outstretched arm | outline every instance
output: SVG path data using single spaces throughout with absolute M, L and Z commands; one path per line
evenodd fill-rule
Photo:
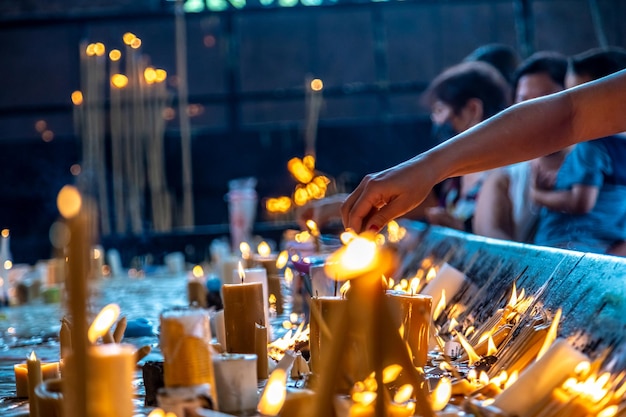
M 559 93 L 519 104 L 430 150 L 392 168 L 366 176 L 342 206 L 342 218 L 345 226 L 360 231 L 367 229 L 379 229 L 390 220 L 403 214 L 416 207 L 426 196 L 434 184 L 447 178 L 485 170 L 530 159 L 556 151 L 572 144 L 620 132 L 626 130 L 626 120 L 623 116 L 623 110 L 626 106 L 626 69 L 608 77 Z

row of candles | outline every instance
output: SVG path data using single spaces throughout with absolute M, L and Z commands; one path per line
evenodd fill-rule
M 465 283 L 464 273 L 446 265 L 433 274 L 434 266 L 418 271 L 416 277 L 426 278 L 419 283 L 401 280 L 398 284 L 378 273 L 388 269 L 389 258 L 379 254 L 390 252 L 370 239 L 352 235 L 346 239 L 346 246 L 330 256 L 325 267 L 326 276 L 353 283 L 347 296 L 326 295 L 312 299 L 310 343 L 312 371 L 322 380 L 314 391 L 287 392 L 285 386 L 289 368 L 303 359 L 288 351 L 269 378 L 261 398 L 257 404 L 256 381 L 268 377 L 267 361 L 268 357 L 267 312 L 268 294 L 263 292 L 263 283 L 247 281 L 256 279 L 255 269 L 239 267 L 222 289 L 224 296 L 223 335 L 217 338 L 224 341 L 224 354 L 215 354 L 207 315 L 201 310 L 168 311 L 162 314 L 161 348 L 164 356 L 166 387 L 205 385 L 217 408 L 225 412 L 242 413 L 257 409 L 262 415 L 322 415 L 327 406 L 333 406 L 339 415 L 432 415 L 433 411 L 443 410 L 441 415 L 461 415 L 462 411 L 451 410 L 448 404 L 454 393 L 472 399 L 466 406 L 521 416 L 599 415 L 605 417 L 624 414 L 621 398 L 624 394 L 623 375 L 598 374 L 599 367 L 564 341 L 555 339 L 559 316 L 552 319 L 552 324 L 528 322 L 529 297 L 514 297 L 473 333 L 455 322 L 457 317 L 445 317 L 446 325 L 436 328 L 431 317 L 443 317 L 447 297 L 450 301 Z M 85 359 L 90 415 L 133 416 L 131 382 L 135 351 L 118 344 L 113 348 L 94 344 L 99 337 L 90 337 Z M 434 346 L 442 349 L 437 388 L 430 394 L 424 391 L 426 381 L 433 378 L 427 354 Z M 465 350 L 468 358 L 453 361 L 446 355 L 455 344 Z M 496 364 L 478 377 L 471 375 L 491 356 L 497 356 Z M 381 338 L 401 341 L 401 349 L 388 348 L 376 350 Z M 323 384 L 331 373 L 349 381 L 342 386 L 334 381 L 330 390 Z M 357 321 L 354 311 L 369 321 L 358 322 L 369 330 L 346 326 L 346 318 Z M 70 388 L 66 393 L 65 404 L 77 401 Z M 109 396 L 99 392 L 112 386 L 121 387 Z M 300 407 L 301 402 L 314 398 L 314 407 Z M 520 376 L 516 381 L 507 373 L 514 368 Z M 29 358 L 26 368 L 36 367 L 37 359 Z M 349 397 L 336 397 L 338 391 L 351 393 Z M 69 379 L 66 386 L 75 387 L 78 381 Z M 99 377 L 90 379 L 95 368 Z M 307 333 L 298 327 L 297 336 Z M 383 295 L 385 306 L 377 302 Z M 278 257 L 262 254 L 273 261 Z M 348 331 L 336 332 L 343 325 Z M 40 372 L 35 370 L 32 377 L 36 379 Z M 588 387 L 598 391 L 589 395 Z M 376 316 L 384 314 L 385 322 Z

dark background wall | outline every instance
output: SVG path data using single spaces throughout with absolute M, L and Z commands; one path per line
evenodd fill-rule
M 344 2 L 318 7 L 250 7 L 186 15 L 189 101 L 200 106 L 202 113 L 192 118 L 192 140 L 195 222 L 198 227 L 228 222 L 224 197 L 229 179 L 253 175 L 259 179 L 257 190 L 261 199 L 291 192 L 294 184 L 286 169 L 287 159 L 304 154 L 303 125 L 305 116 L 304 83 L 308 75 L 324 80 L 324 101 L 321 109 L 317 145 L 318 169 L 352 186 L 366 173 L 386 168 L 432 146 L 428 113 L 418 104 L 419 93 L 439 71 L 459 61 L 479 45 L 496 42 L 513 46 L 523 55 L 529 51 L 551 49 L 570 55 L 596 46 L 605 38 L 608 45 L 626 45 L 626 4 L 620 0 L 599 0 L 595 16 L 588 0 L 444 1 L 417 1 L 365 3 Z M 155 66 L 166 69 L 171 76 L 176 74 L 173 7 L 168 1 L 3 1 L 0 8 L 0 227 L 12 229 L 16 260 L 30 261 L 49 256 L 48 228 L 57 216 L 54 196 L 63 185 L 73 182 L 69 166 L 79 162 L 79 142 L 73 131 L 71 92 L 80 88 L 79 42 L 103 42 L 109 49 L 122 47 L 122 34 L 131 31 L 142 39 L 142 51 Z M 182 196 L 180 139 L 177 119 L 167 123 L 166 136 L 168 186 L 178 196 Z M 34 127 L 38 120 L 44 120 L 54 133 L 54 140 L 45 143 Z M 524 38 L 520 9 L 531 18 Z

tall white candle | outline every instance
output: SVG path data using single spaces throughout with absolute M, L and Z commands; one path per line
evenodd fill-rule
M 552 393 L 553 389 L 557 387 L 574 374 L 575 369 L 581 362 L 589 360 L 585 355 L 571 346 L 564 339 L 557 339 L 546 353 L 537 361 L 524 370 L 513 384 L 496 397 L 493 405 L 509 415 L 525 416 L 529 414 L 537 404 L 542 404 L 541 400 Z
M 421 294 L 432 296 L 432 304 L 431 317 L 435 318 L 433 314 L 440 302 L 442 297 L 442 291 L 445 291 L 446 302 L 449 304 L 450 300 L 460 291 L 465 281 L 465 275 L 460 271 L 446 263 L 440 268 L 437 274 L 424 288 L 421 292 Z
M 213 360 L 219 407 L 219 411 L 241 414 L 249 413 L 254 411 L 258 402 L 257 387 L 257 357 L 253 354 L 223 354 L 213 356 Z

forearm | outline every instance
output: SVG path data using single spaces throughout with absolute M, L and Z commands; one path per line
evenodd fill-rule
M 574 197 L 571 190 L 556 191 L 552 190 L 535 190 L 533 193 L 533 198 L 536 204 L 548 208 L 549 210 L 567 213 L 574 213 L 576 205 L 574 199 Z
M 428 160 L 427 166 L 434 170 L 433 174 L 438 182 L 449 177 L 457 176 L 531 159 L 557 151 L 575 143 L 600 137 L 626 130 L 626 121 L 621 110 L 626 107 L 626 70 L 613 76 L 566 91 L 516 105 L 429 151 L 421 157 Z

